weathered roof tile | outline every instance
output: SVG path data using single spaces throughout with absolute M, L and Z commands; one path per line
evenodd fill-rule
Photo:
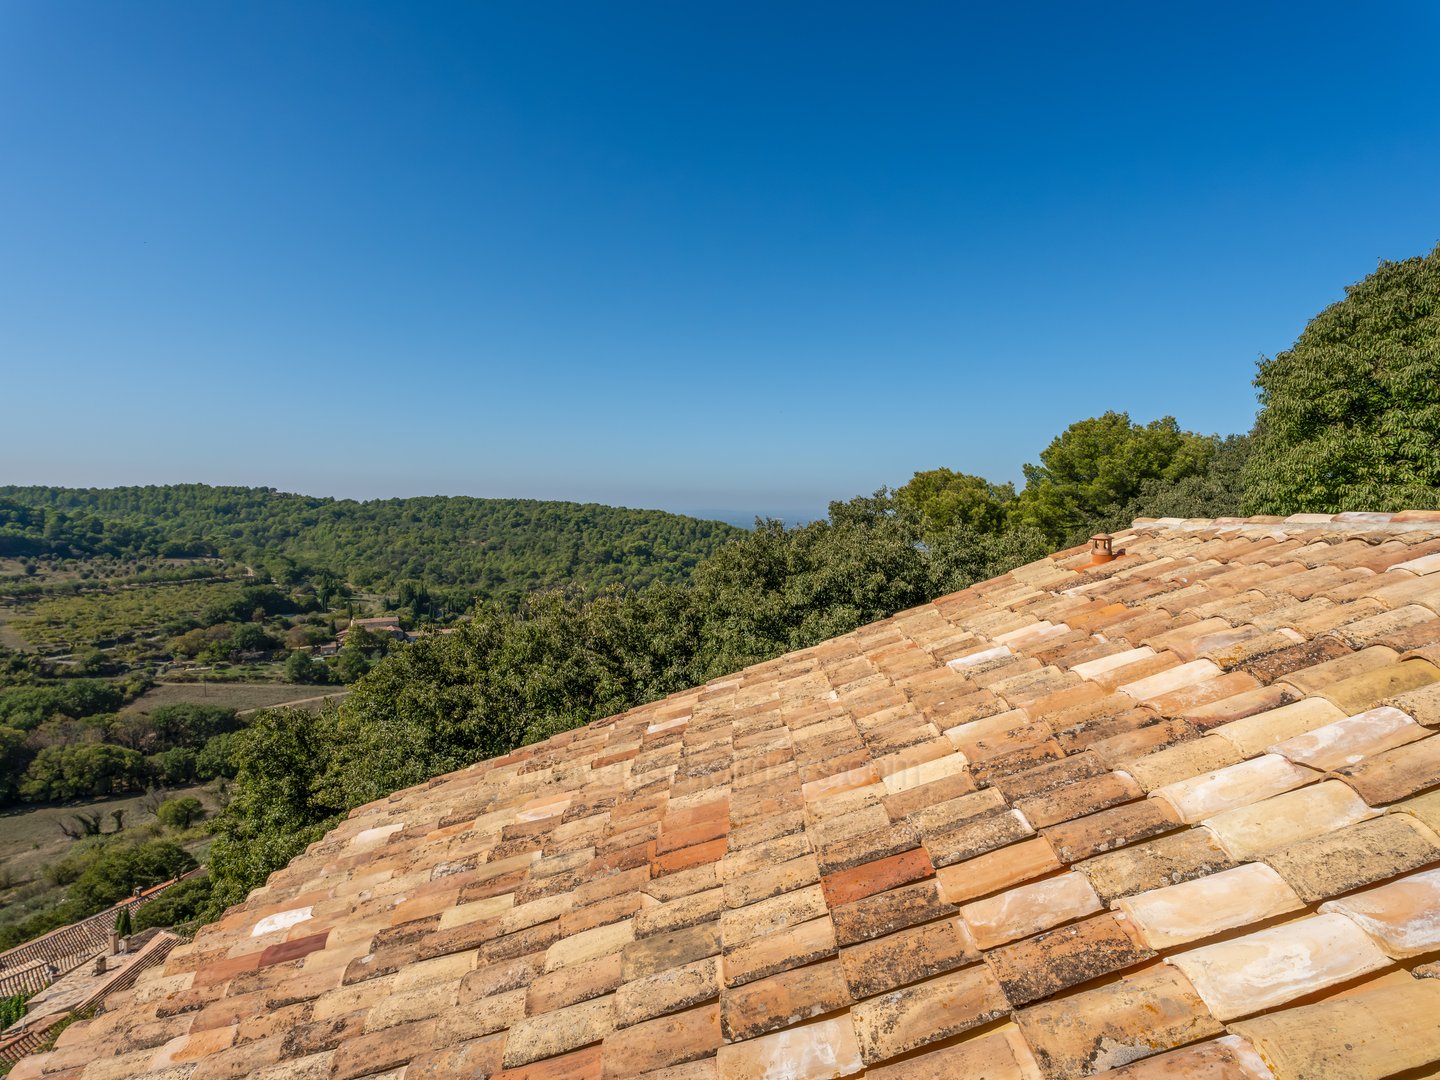
M 1130 919 L 1143 941 L 1152 949 L 1163 951 L 1301 910 L 1304 904 L 1276 871 L 1262 863 L 1248 863 L 1212 874 L 1117 900 L 1116 907 Z
M 1195 778 L 1239 763 L 1245 758 L 1230 740 L 1210 735 L 1202 738 L 1167 747 L 1122 763 L 1120 768 L 1135 779 L 1143 789 L 1151 792 Z
M 1234 1034 L 1165 1053 L 1113 1071 L 1112 1080 L 1274 1080 L 1275 1075 L 1248 1041 Z
M 766 1080 L 771 1077 L 783 1076 L 799 1080 L 830 1080 L 860 1074 L 864 1068 L 860 1047 L 848 1016 L 840 1017 L 791 1027 L 759 1038 L 721 1046 L 717 1058 L 718 1076 L 723 1080 Z
M 1017 1014 L 1017 1021 L 1047 1078 L 1061 1080 L 1114 1068 L 1196 1040 L 1222 1034 L 1225 1029 L 1213 1018 L 1184 975 L 1172 967 L 1156 963 L 1102 987 L 1026 1008 Z
M 840 955 L 841 966 L 852 998 L 856 1000 L 882 993 L 961 966 L 978 958 L 976 944 L 965 924 L 956 919 L 946 919 L 875 938 L 843 949 Z
M 995 976 L 986 965 L 976 965 L 859 1003 L 852 1008 L 851 1013 L 861 1055 L 867 1064 L 880 1063 L 911 1050 L 965 1031 L 996 1018 L 1008 1010 L 1007 1001 Z
M 1231 867 L 1234 863 L 1210 831 L 1202 826 L 1181 831 L 1093 857 L 1075 864 L 1075 868 L 1085 874 L 1098 894 L 1108 902 L 1122 897 L 1203 876 Z
M 1248 758 L 1262 753 L 1266 747 L 1345 718 L 1347 711 L 1320 697 L 1308 697 L 1266 712 L 1260 713 L 1212 728 L 1211 735 L 1230 741 L 1242 756 Z
M 1173 807 L 1182 821 L 1195 823 L 1225 811 L 1245 806 L 1318 780 L 1320 773 L 1296 765 L 1279 755 L 1266 754 L 1259 757 L 1152 790 L 1149 796 L 1163 800 Z
M 961 913 L 979 948 L 989 949 L 1100 911 L 1103 905 L 1086 878 L 1077 872 L 1065 874 L 1014 887 L 987 899 L 962 906 Z
M 1364 759 L 1424 737 L 1426 730 L 1397 708 L 1383 706 L 1367 710 L 1282 741 L 1268 748 L 1268 752 L 1279 754 L 1298 764 L 1313 769 L 1327 771 L 1358 763 Z
M 952 1080 L 956 1077 L 985 1077 L 989 1080 L 1039 1080 L 1042 1074 L 1024 1037 L 1014 1024 L 1006 1024 L 997 1029 L 962 1039 L 952 1044 L 908 1057 L 894 1064 L 870 1068 L 866 1073 L 867 1080 Z
M 1440 735 L 1431 737 L 1388 750 L 1355 764 L 1338 769 L 1335 774 L 1356 790 L 1365 801 L 1373 806 L 1383 805 L 1440 786 Z
M 1107 912 L 985 953 L 985 962 L 993 969 L 1011 1005 L 1016 1008 L 1047 997 L 1056 992 L 1136 965 L 1157 955 L 1140 941 L 1127 921 Z
M 1329 834 L 1379 813 L 1356 796 L 1353 790 L 1339 781 L 1326 781 L 1267 799 L 1251 805 L 1223 812 L 1207 819 L 1205 823 L 1229 855 L 1237 861 L 1262 857 L 1272 851 L 1312 837 Z
M 1041 834 L 1053 847 L 1060 860 L 1067 864 L 1072 864 L 1095 855 L 1140 842 L 1180 828 L 1182 824 L 1170 804 L 1158 799 L 1142 799 L 1043 829 Z
M 1390 962 L 1371 938 L 1343 915 L 1328 914 L 1307 917 L 1227 941 L 1167 957 L 1167 962 L 1176 965 L 1190 980 L 1211 1012 L 1223 1021 L 1251 1015 L 1385 968 Z
M 1362 821 L 1332 833 L 1294 844 L 1267 854 L 1265 859 L 1305 901 L 1311 903 L 1402 874 L 1440 859 L 1440 845 L 1431 831 L 1408 814 L 1388 814 L 1371 820 Z
M 1319 910 L 1323 913 L 1335 912 L 1349 917 L 1371 936 L 1392 959 L 1408 958 L 1440 950 L 1440 869 L 1410 875 L 1390 883 L 1323 904 Z
M 846 1007 L 852 1000 L 840 962 L 830 960 L 746 984 L 726 994 L 722 1005 L 721 1022 L 725 1041 L 732 1042 L 753 1038 L 781 1028 L 789 1027 L 805 1019 Z
M 1440 1060 L 1440 981 L 1417 979 L 1402 983 L 1376 981 L 1374 988 L 1331 1000 L 1258 1017 L 1235 1025 L 1235 1032 L 1250 1041 L 1279 1080 L 1297 1080 L 1302 1077 L 1324 1077 L 1328 1080 L 1368 1080 L 1375 1077 L 1408 1074 L 1410 1070 L 1433 1069 Z

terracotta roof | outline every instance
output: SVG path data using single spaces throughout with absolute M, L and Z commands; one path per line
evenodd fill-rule
M 484 1076 L 725 1078 L 1071 1077 L 1115 1069 L 1122 1078 L 1434 1076 L 1440 1047 L 1440 513 L 1136 523 L 1107 565 L 1071 549 L 859 631 L 366 805 L 96 1019 L 70 1027 L 53 1053 L 23 1062 L 12 1077 L 305 1078 Z

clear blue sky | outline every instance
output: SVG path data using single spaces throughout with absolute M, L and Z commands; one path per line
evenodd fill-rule
M 4 0 L 0 12 L 0 482 L 76 484 L 207 481 L 360 497 L 435 493 L 568 498 L 693 511 L 800 516 L 939 464 L 1010 480 L 1068 423 L 1113 407 L 1205 432 L 1247 430 L 1254 416 L 1253 361 L 1289 346 L 1308 318 L 1377 264 L 1426 252 L 1440 240 L 1440 13 L 1436 4 L 1203 4 L 363 3 Z

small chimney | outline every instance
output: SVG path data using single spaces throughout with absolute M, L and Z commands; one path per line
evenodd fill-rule
M 1100 565 L 1114 560 L 1118 553 L 1113 550 L 1113 536 L 1107 533 L 1102 533 L 1091 536 L 1091 565 Z

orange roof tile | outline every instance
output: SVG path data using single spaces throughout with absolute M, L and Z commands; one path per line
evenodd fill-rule
M 1094 568 L 1084 550 L 1063 552 L 888 620 L 366 805 L 95 1018 L 72 1025 L 53 1051 L 21 1062 L 14 1080 L 405 1077 L 605 1078 L 1072 1077 L 1109 1070 L 1126 1078 L 1433 1075 L 1440 1058 L 1440 514 L 1417 513 L 1137 523 L 1115 542 L 1126 554 Z

